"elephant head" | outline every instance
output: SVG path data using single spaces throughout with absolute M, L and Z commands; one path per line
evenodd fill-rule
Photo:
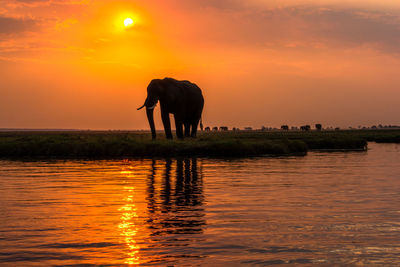
M 151 130 L 152 134 L 152 138 L 155 139 L 156 137 L 156 131 L 154 121 L 154 108 L 155 108 L 164 89 L 163 88 L 161 83 L 162 81 L 158 79 L 150 81 L 152 82 L 147 86 L 147 97 L 143 105 L 136 110 L 138 110 L 143 109 L 141 108 L 146 107 L 146 112 L 148 120 Z

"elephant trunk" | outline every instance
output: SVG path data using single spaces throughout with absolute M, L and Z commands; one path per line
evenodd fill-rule
M 149 98 L 146 98 L 145 103 L 140 107 L 136 109 L 139 110 L 140 110 L 145 107 L 148 109 L 154 109 L 156 107 L 157 103 L 158 100 L 149 100 Z
M 151 129 L 152 137 L 153 140 L 156 139 L 156 133 L 154 121 L 154 117 L 153 115 L 154 109 L 146 109 L 146 112 L 149 123 Z

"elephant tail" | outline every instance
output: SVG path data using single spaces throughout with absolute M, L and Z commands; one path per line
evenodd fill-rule
M 200 119 L 200 127 L 201 131 L 203 131 L 203 127 L 202 116 Z

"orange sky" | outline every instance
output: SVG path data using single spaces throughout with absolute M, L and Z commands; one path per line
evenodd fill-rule
M 152 78 L 172 77 L 191 80 L 201 86 L 205 97 L 204 124 L 210 126 L 251 127 L 312 124 L 319 123 L 342 127 L 379 124 L 400 124 L 400 1 L 389 0 L 375 1 L 370 0 L 284 1 L 240 0 L 145 0 L 141 1 L 71 0 L 4 0 L 0 6 L 0 128 L 68 128 L 91 129 L 148 129 L 145 112 L 135 110 L 144 103 L 147 85 Z M 134 27 L 125 28 L 123 22 L 127 16 L 134 20 Z M 155 115 L 160 130 L 160 117 Z

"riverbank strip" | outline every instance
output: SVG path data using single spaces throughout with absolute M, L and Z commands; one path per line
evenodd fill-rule
M 105 131 L 31 132 L 0 132 L 0 158 L 72 158 L 105 159 L 131 157 L 166 157 L 189 156 L 234 157 L 242 157 L 266 155 L 273 156 L 304 155 L 310 150 L 337 151 L 358 151 L 366 149 L 367 141 L 386 142 L 400 142 L 400 131 L 361 131 L 325 131 L 319 132 L 315 131 L 305 132 L 278 131 L 272 132 L 253 131 L 243 132 L 201 132 L 196 139 L 188 138 L 184 140 L 166 140 L 163 135 L 159 133 L 158 140 L 152 141 L 150 133 L 144 132 L 116 131 Z

